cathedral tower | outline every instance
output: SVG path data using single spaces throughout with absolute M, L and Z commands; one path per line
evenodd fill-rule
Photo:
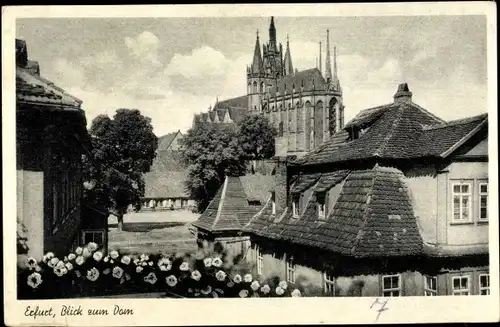
M 261 98 L 264 94 L 266 89 L 266 78 L 265 74 L 263 61 L 261 55 L 259 38 L 258 31 L 255 44 L 253 60 L 251 66 L 247 68 L 247 84 L 248 106 L 250 112 L 256 113 L 261 111 Z

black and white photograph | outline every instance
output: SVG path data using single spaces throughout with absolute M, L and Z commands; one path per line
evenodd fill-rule
M 239 305 L 282 299 L 283 303 L 299 303 L 313 297 L 330 305 L 347 298 L 365 298 L 361 309 L 337 307 L 337 315 L 346 310 L 365 312 L 370 323 L 392 313 L 389 306 L 409 298 L 414 306 L 437 297 L 467 307 L 469 302 L 498 305 L 498 243 L 497 170 L 496 76 L 496 45 L 495 6 L 484 3 L 483 12 L 436 14 L 408 14 L 408 10 L 381 15 L 359 6 L 353 15 L 336 12 L 337 4 L 325 5 L 324 10 L 290 5 L 270 10 L 249 5 L 247 13 L 216 5 L 191 6 L 151 6 L 146 16 L 141 5 L 128 16 L 120 14 L 127 6 L 95 15 L 96 7 L 63 15 L 69 8 L 16 17 L 2 24 L 2 34 L 10 33 L 2 51 L 3 80 L 11 98 L 3 97 L 2 122 L 12 142 L 4 141 L 4 204 L 10 202 L 9 227 L 9 245 L 10 295 L 19 312 L 16 317 L 35 324 L 76 319 L 106 326 L 114 318 L 138 320 L 139 309 L 142 316 L 182 301 L 204 299 L 195 306 L 216 308 L 221 298 L 231 298 L 234 311 Z M 141 302 L 143 309 L 131 306 Z

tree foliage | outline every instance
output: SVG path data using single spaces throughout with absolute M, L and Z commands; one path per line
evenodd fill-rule
M 189 166 L 189 172 L 186 185 L 191 198 L 197 201 L 198 211 L 203 211 L 224 181 L 225 176 L 240 176 L 245 174 L 246 170 L 245 160 L 257 160 L 269 158 L 274 155 L 274 138 L 277 133 L 264 116 L 249 116 L 244 117 L 238 124 L 225 125 L 202 122 L 197 124 L 187 132 L 183 140 L 184 152 L 184 157 Z
M 106 115 L 99 115 L 93 121 L 89 131 L 92 141 L 92 150 L 84 158 L 84 199 L 90 203 L 106 208 L 118 217 L 119 230 L 122 228 L 124 214 L 129 205 L 138 206 L 145 189 L 143 173 L 148 172 L 154 158 L 157 145 L 157 139 L 153 132 L 150 118 L 143 116 L 138 109 L 118 109 L 112 119 Z

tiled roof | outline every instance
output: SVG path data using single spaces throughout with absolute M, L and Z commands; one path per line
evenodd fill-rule
M 228 107 L 229 115 L 230 117 L 233 122 L 237 123 L 241 121 L 248 112 L 248 110 L 247 108 L 243 108 L 231 107 L 229 109 Z
M 444 122 L 415 104 L 411 103 L 396 103 L 368 111 L 357 116 L 353 122 L 345 126 L 355 126 L 362 122 L 364 124 L 371 123 L 363 134 L 356 139 L 350 140 L 346 129 L 334 134 L 331 138 L 297 161 L 298 164 L 309 165 L 340 162 L 373 158 L 396 159 L 406 159 L 420 157 L 425 155 L 426 150 L 414 145 L 421 143 L 422 137 L 423 125 L 436 125 Z
M 225 181 L 198 220 L 192 224 L 194 226 L 211 232 L 233 230 L 241 230 L 244 225 L 262 208 L 269 196 L 268 187 L 274 180 L 274 176 L 268 176 L 257 174 L 238 177 L 226 177 Z M 249 203 L 249 200 L 258 200 L 261 204 L 253 205 Z
M 144 175 L 145 185 L 145 193 L 144 198 L 188 198 L 185 182 L 187 178 L 187 171 L 168 171 L 164 172 L 149 172 Z
M 178 132 L 173 132 L 162 136 L 158 138 L 158 150 L 166 150 L 171 144 L 177 135 L 180 134 L 180 131 L 176 131 Z
M 280 79 L 277 86 L 270 89 L 270 94 L 273 98 L 278 91 L 280 95 L 285 94 L 285 87 L 286 89 L 286 93 L 289 94 L 293 92 L 294 86 L 297 93 L 303 85 L 303 91 L 320 90 L 324 90 L 326 87 L 326 81 L 319 70 L 317 68 L 309 69 L 297 72 L 285 76 Z
M 39 105 L 60 105 L 69 107 L 80 108 L 82 101 L 64 91 L 64 90 L 56 86 L 51 82 L 35 74 L 33 74 L 27 69 L 20 67 L 16 67 L 16 98 L 18 102 L 35 103 Z
M 247 109 L 248 107 L 248 97 L 249 96 L 245 95 L 243 96 L 237 97 L 221 101 L 218 101 L 214 106 L 213 110 L 231 108 L 229 107 L 243 108 Z
M 186 164 L 183 159 L 182 155 L 182 151 L 178 150 L 161 150 L 157 152 L 156 156 L 154 159 L 150 169 L 151 172 L 162 172 L 179 171 L 183 171 L 187 169 Z
M 316 208 L 317 204 L 313 195 L 300 219 L 293 218 L 290 211 L 286 210 L 284 214 L 275 216 L 271 215 L 269 204 L 244 227 L 243 231 L 255 234 L 264 237 L 322 249 L 348 256 L 359 257 L 372 257 L 418 255 L 422 252 L 422 240 L 420 236 L 408 193 L 403 174 L 396 169 L 376 166 L 372 169 L 351 172 L 344 180 L 341 191 L 333 207 L 332 211 L 324 221 L 318 220 Z

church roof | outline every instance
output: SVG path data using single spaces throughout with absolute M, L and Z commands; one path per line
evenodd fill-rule
M 160 172 L 179 171 L 183 171 L 187 169 L 182 156 L 182 151 L 178 150 L 159 150 L 157 152 L 150 169 L 151 172 Z
M 162 136 L 158 138 L 158 150 L 164 150 L 168 149 L 171 144 L 177 135 L 182 135 L 179 130 L 178 132 L 173 132 Z
M 285 94 L 285 87 L 287 93 L 291 93 L 295 87 L 296 91 L 300 90 L 303 85 L 303 91 L 320 90 L 324 90 L 326 87 L 326 81 L 319 70 L 317 68 L 313 68 L 287 75 L 281 78 L 278 82 L 277 86 L 270 89 L 270 93 L 271 97 L 276 96 L 277 92 L 281 95 Z
M 376 166 L 371 169 L 357 171 L 323 174 L 318 181 L 308 187 L 317 187 L 317 191 L 323 191 L 339 184 L 341 188 L 340 193 L 326 219 L 318 220 L 316 196 L 312 196 L 303 213 L 299 218 L 294 218 L 291 212 L 287 209 L 282 213 L 272 215 L 269 202 L 261 212 L 252 218 L 243 231 L 264 237 L 317 248 L 348 256 L 359 257 L 375 257 L 417 255 L 422 252 L 423 242 L 420 235 L 403 174 L 398 169 Z
M 248 108 L 248 95 L 243 95 L 245 96 L 241 96 L 221 101 L 218 101 L 214 106 L 213 110 L 221 109 L 226 108 L 232 107 L 241 108 Z

